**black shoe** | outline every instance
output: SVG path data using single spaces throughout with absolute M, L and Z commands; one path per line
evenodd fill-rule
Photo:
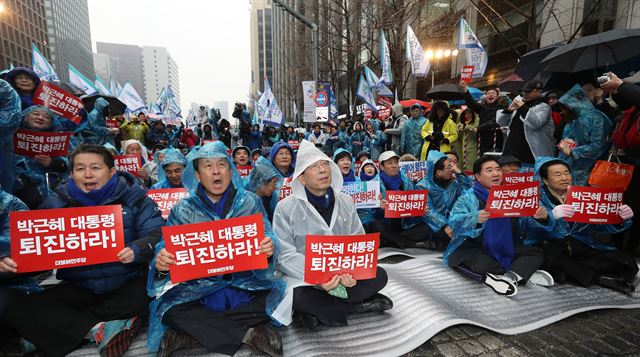
M 608 288 L 626 293 L 631 293 L 635 291 L 635 286 L 633 283 L 621 278 L 612 277 L 608 276 L 600 276 L 598 279 L 598 285 Z
M 297 321 L 308 329 L 310 330 L 314 330 L 319 324 L 319 320 L 313 315 L 309 313 L 299 312 L 294 313 L 294 317 Z
M 363 301 L 356 306 L 356 313 L 378 312 L 382 312 L 390 309 L 393 307 L 393 303 L 391 299 L 377 292 L 375 295 Z
M 160 348 L 157 354 L 157 357 L 168 357 L 172 355 L 176 351 L 194 347 L 195 347 L 199 344 L 191 335 L 179 333 L 174 330 L 170 329 L 165 332 L 160 345 Z
M 257 351 L 263 352 L 273 357 L 280 357 L 283 353 L 282 342 L 278 332 L 267 324 L 263 324 L 253 328 L 251 333 L 245 343 L 253 349 Z

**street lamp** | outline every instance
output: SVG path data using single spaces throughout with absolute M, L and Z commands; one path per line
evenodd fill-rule
M 432 88 L 435 84 L 435 73 L 437 70 L 439 60 L 442 58 L 456 57 L 459 53 L 458 49 L 446 49 L 439 48 L 435 49 L 427 49 L 425 52 L 425 56 L 430 63 L 433 58 L 435 58 L 435 64 L 431 70 L 432 76 Z
M 0 15 L 4 14 L 6 12 L 6 8 L 3 2 L 2 4 L 0 1 Z

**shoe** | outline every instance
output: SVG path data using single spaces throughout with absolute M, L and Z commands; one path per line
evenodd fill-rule
M 510 297 L 517 295 L 517 281 L 506 275 L 501 275 L 486 273 L 482 283 L 492 288 L 496 293 Z
M 197 346 L 198 342 L 191 336 L 187 334 L 179 333 L 172 329 L 168 329 L 164 334 L 160 344 L 160 347 L 156 357 L 168 357 L 172 355 L 176 351 L 185 349 Z
M 635 286 L 633 283 L 621 278 L 612 277 L 608 276 L 600 276 L 597 281 L 598 285 L 608 288 L 626 293 L 630 293 L 635 291 Z
M 393 307 L 393 303 L 391 299 L 379 293 L 377 293 L 369 298 L 363 301 L 356 306 L 356 313 L 378 312 L 382 312 L 390 309 Z
M 551 274 L 544 270 L 536 270 L 531 276 L 528 281 L 528 283 L 531 283 L 540 286 L 550 287 L 554 285 L 555 284 L 553 276 Z
M 245 343 L 253 349 L 257 351 L 263 352 L 273 357 L 278 357 L 282 356 L 283 352 L 282 342 L 279 333 L 267 324 L 262 324 L 253 328 Z
M 141 325 L 141 320 L 138 316 L 125 320 L 114 320 L 103 323 L 95 335 L 95 340 L 98 345 L 98 349 L 101 357 L 119 357 L 123 356 L 139 332 Z
M 309 313 L 299 312 L 294 313 L 294 317 L 297 321 L 308 329 L 312 331 L 313 330 L 319 325 L 319 320 L 313 315 Z

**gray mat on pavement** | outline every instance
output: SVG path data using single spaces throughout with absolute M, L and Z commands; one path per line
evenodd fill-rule
M 640 292 L 629 295 L 597 287 L 585 288 L 568 285 L 562 285 L 549 288 L 528 285 L 520 288 L 517 296 L 510 298 L 499 296 L 483 285 L 467 278 L 442 265 L 440 254 L 430 253 L 395 264 L 380 264 L 388 271 L 389 283 L 382 292 L 394 300 L 394 308 L 383 314 L 355 315 L 349 319 L 349 327 L 335 328 L 319 328 L 313 333 L 295 325 L 281 329 L 285 356 L 395 356 L 404 354 L 413 350 L 447 327 L 459 324 L 472 324 L 504 334 L 516 334 L 530 331 L 584 311 L 609 308 L 640 308 Z M 145 347 L 145 336 L 144 332 L 134 342 L 126 356 L 143 356 L 150 355 Z M 98 353 L 94 346 L 87 345 L 69 356 L 94 356 Z M 208 355 L 204 349 L 183 352 L 180 356 Z M 244 346 L 235 356 L 252 356 L 252 351 Z M 640 291 L 640 279 L 636 278 L 636 287 Z

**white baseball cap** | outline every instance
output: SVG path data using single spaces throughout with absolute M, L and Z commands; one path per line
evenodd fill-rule
M 381 162 L 381 163 L 391 158 L 395 157 L 399 159 L 401 157 L 398 155 L 393 151 L 384 151 L 379 157 L 379 162 Z

